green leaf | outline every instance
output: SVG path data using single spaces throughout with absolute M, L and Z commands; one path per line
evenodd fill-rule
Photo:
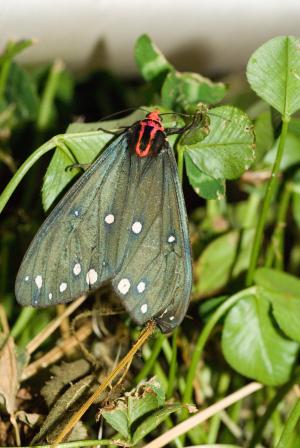
M 300 280 L 291 275 L 274 269 L 261 268 L 256 270 L 255 275 L 255 281 L 260 287 L 259 291 L 261 296 L 268 300 L 272 303 L 273 313 L 278 324 L 284 333 L 292 339 L 300 343 Z
M 180 404 L 174 404 L 166 406 L 162 409 L 157 411 L 143 421 L 137 428 L 132 438 L 132 444 L 135 445 L 141 440 L 148 434 L 164 421 L 169 415 L 182 409 L 183 406 Z
M 300 137 L 297 136 L 290 132 L 288 132 L 286 138 L 285 146 L 284 151 L 281 162 L 280 167 L 281 170 L 285 170 L 294 165 L 298 164 L 300 161 Z M 275 145 L 265 156 L 264 161 L 272 166 L 275 161 L 279 142 L 278 138 Z
M 166 77 L 161 91 L 162 103 L 165 107 L 175 110 L 181 107 L 186 109 L 191 105 L 196 105 L 200 102 L 207 104 L 214 104 L 220 102 L 224 97 L 227 91 L 227 86 L 221 82 L 215 83 L 208 79 L 196 73 L 184 72 L 182 73 L 172 70 Z
M 146 33 L 138 38 L 135 47 L 135 56 L 136 62 L 142 75 L 146 81 L 151 81 L 158 77 L 162 76 L 172 69 L 172 67 L 158 48 Z
M 208 114 L 210 118 L 210 133 L 201 141 L 192 145 L 183 145 L 183 148 L 190 157 L 198 169 L 205 174 L 215 179 L 234 179 L 239 177 L 243 172 L 249 168 L 255 156 L 254 149 L 254 136 L 251 122 L 248 116 L 243 112 L 231 106 L 222 106 L 211 110 Z
M 13 103 L 16 107 L 16 112 L 20 119 L 27 120 L 34 120 L 37 116 L 39 104 L 39 100 L 37 95 L 36 88 L 30 77 L 25 70 L 15 63 L 12 63 L 10 67 L 9 75 L 6 86 L 5 94 L 6 100 L 9 104 Z
M 219 199 L 225 195 L 225 181 L 221 179 L 214 179 L 200 171 L 194 163 L 188 153 L 185 153 L 185 161 L 186 171 L 188 176 L 189 182 L 197 194 L 201 197 L 208 199 Z
M 14 57 L 28 47 L 32 45 L 33 45 L 34 41 L 33 39 L 25 39 L 14 42 L 12 41 L 9 41 L 5 49 L 1 55 L 0 56 L 0 65 L 1 65 L 6 62 L 13 59 Z
M 242 233 L 236 230 L 228 233 L 217 238 L 208 245 L 203 252 L 195 267 L 195 275 L 196 279 L 195 288 L 196 293 L 202 296 L 206 296 L 211 295 L 219 291 L 226 286 L 228 282 L 238 276 L 247 269 L 249 262 L 254 235 L 254 229 L 246 229 Z
M 257 295 L 245 293 L 245 296 L 239 300 L 237 304 L 233 306 L 226 317 L 222 335 L 222 349 L 226 360 L 235 370 L 245 376 L 259 381 L 265 384 L 274 386 L 285 383 L 289 378 L 298 350 L 298 344 L 292 341 L 285 339 L 273 326 L 269 311 L 270 306 L 268 302 Z
M 253 90 L 269 104 L 285 116 L 289 116 L 295 112 L 300 108 L 300 39 L 293 36 L 279 36 L 270 40 L 257 49 L 250 58 L 247 67 L 247 78 Z
M 291 275 L 278 270 L 267 268 L 260 268 L 255 271 L 255 281 L 258 285 L 268 289 L 277 291 L 277 292 L 289 295 L 300 296 L 300 280 L 295 277 Z
M 272 123 L 272 119 L 270 110 L 269 110 L 262 113 L 256 118 L 254 126 L 255 126 L 256 146 L 256 153 L 255 162 L 256 164 L 260 162 L 268 151 L 273 147 L 274 143 L 274 135 Z
M 111 134 L 100 131 L 97 132 L 93 132 L 78 134 L 67 134 L 57 137 L 57 147 L 53 157 L 47 169 L 44 179 L 42 190 L 42 199 L 44 210 L 47 211 L 63 190 L 73 178 L 81 170 L 77 169 L 68 169 L 73 163 L 86 164 L 91 164 L 104 148 L 108 141 L 112 138 Z
M 130 427 L 138 419 L 144 415 L 160 407 L 164 404 L 165 400 L 165 394 L 160 383 L 156 378 L 152 378 L 151 380 L 140 384 L 137 388 L 135 393 L 130 395 L 128 398 L 128 420 Z
M 297 136 L 300 137 L 300 119 L 298 118 L 291 118 L 290 122 L 289 120 L 288 130 Z
M 119 433 L 127 440 L 130 440 L 130 432 L 127 417 L 127 406 L 123 401 L 119 400 L 116 408 L 108 410 L 103 410 L 101 414 L 108 423 Z
M 134 389 L 118 400 L 114 408 L 112 409 L 103 409 L 102 414 L 105 419 L 115 430 L 119 432 L 128 440 L 130 440 L 132 429 L 132 425 L 143 416 L 162 406 L 165 401 L 165 395 L 161 385 L 157 379 L 158 378 L 152 378 L 151 380 L 141 383 Z M 156 415 L 155 413 L 151 415 Z

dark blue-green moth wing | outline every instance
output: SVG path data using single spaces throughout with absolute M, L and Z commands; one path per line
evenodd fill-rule
M 149 157 L 138 157 L 128 146 L 128 136 L 125 132 L 109 146 L 71 188 L 45 221 L 33 240 L 22 262 L 16 281 L 16 296 L 19 304 L 40 307 L 71 301 L 83 294 L 98 288 L 107 281 L 111 281 L 114 289 L 133 319 L 140 325 L 154 318 L 162 331 L 167 332 L 178 325 L 184 317 L 189 300 L 192 281 L 191 258 L 185 207 L 173 151 L 167 143 L 157 155 Z
M 107 148 L 107 149 L 71 188 L 45 221 L 34 238 L 21 264 L 16 281 L 16 296 L 19 303 L 38 307 L 44 307 L 54 304 L 67 302 L 90 290 L 95 289 L 103 283 L 113 277 L 116 271 L 117 258 L 115 241 L 118 237 L 119 229 L 110 223 L 112 215 L 116 219 L 121 216 L 126 202 L 126 191 L 130 167 L 128 163 L 128 153 L 125 136 L 121 136 Z

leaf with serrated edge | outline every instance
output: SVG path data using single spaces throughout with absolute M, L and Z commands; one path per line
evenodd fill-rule
M 254 146 L 254 137 L 252 124 L 249 118 L 245 113 L 234 107 L 228 106 L 222 106 L 214 109 L 209 112 L 210 122 L 210 131 L 206 138 L 196 144 L 190 145 L 184 145 L 184 149 L 190 157 L 199 170 L 215 179 L 237 179 L 243 172 L 249 168 L 255 157 Z

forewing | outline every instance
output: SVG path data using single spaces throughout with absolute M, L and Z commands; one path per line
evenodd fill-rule
M 120 297 L 131 316 L 137 323 L 142 324 L 153 318 L 164 332 L 170 331 L 180 323 L 184 316 L 188 305 L 192 283 L 191 257 L 186 214 L 183 196 L 178 176 L 176 163 L 172 149 L 168 146 L 166 150 L 161 152 L 158 156 L 142 159 L 132 156 L 131 167 L 130 187 L 127 200 L 128 206 L 124 211 L 123 219 L 127 226 L 127 232 L 119 241 L 120 249 L 123 255 L 121 266 L 112 283 L 115 290 Z M 120 226 L 123 231 L 125 226 Z
M 113 277 L 118 267 L 117 247 L 114 243 L 118 238 L 120 229 L 116 224 L 123 215 L 123 209 L 126 205 L 126 200 L 130 167 L 130 156 L 127 146 L 126 136 L 122 135 L 106 149 L 95 162 L 80 178 L 71 188 L 45 221 L 33 240 L 22 262 L 16 281 L 16 295 L 18 302 L 24 305 L 29 305 L 41 307 L 70 301 L 92 289 L 96 289 L 104 282 Z

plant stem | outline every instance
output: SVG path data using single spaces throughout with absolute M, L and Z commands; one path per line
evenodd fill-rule
M 188 372 L 186 382 L 186 386 L 183 398 L 183 403 L 190 403 L 192 399 L 193 382 L 196 372 L 197 367 L 203 351 L 205 345 L 214 327 L 220 318 L 242 297 L 246 294 L 250 294 L 255 292 L 255 288 L 253 287 L 241 291 L 235 294 L 221 304 L 213 314 L 204 327 L 198 338 L 196 345 L 194 349 L 192 358 Z
M 12 328 L 10 335 L 15 339 L 16 339 L 28 324 L 28 323 L 38 311 L 36 308 L 27 307 L 22 309 L 19 315 Z
M 3 101 L 8 77 L 12 61 L 11 58 L 7 58 L 2 64 L 2 66 L 0 72 L 0 100 Z M 6 50 L 7 53 L 13 47 L 13 43 L 12 42 L 8 42 Z
M 169 367 L 169 375 L 168 388 L 166 394 L 167 399 L 171 398 L 173 395 L 175 383 L 177 367 L 177 342 L 178 332 L 178 328 L 177 326 L 172 335 L 172 354 L 171 361 Z
M 151 372 L 151 371 L 160 352 L 162 347 L 163 342 L 165 337 L 163 334 L 159 334 L 157 338 L 151 351 L 151 356 L 148 358 L 143 367 L 135 378 L 135 383 L 138 383 L 148 376 L 147 375 Z
M 213 416 L 210 422 L 209 430 L 207 438 L 207 442 L 208 444 L 212 444 L 216 443 L 217 440 L 221 422 L 221 414 L 219 413 Z M 218 386 L 217 394 L 216 394 L 218 399 L 223 398 L 226 394 L 228 390 L 230 383 L 230 377 L 228 373 L 227 372 L 223 372 L 220 376 Z
M 283 269 L 284 249 L 284 234 L 286 223 L 286 219 L 290 200 L 292 191 L 291 185 L 288 181 L 284 187 L 283 191 L 280 198 L 278 210 L 277 222 L 272 236 L 271 243 L 268 250 L 266 260 L 266 266 L 271 268 L 273 262 L 275 256 L 275 267 L 281 270 Z
M 255 448 L 261 441 L 265 428 L 270 421 L 271 416 L 272 416 L 276 409 L 278 409 L 284 398 L 292 388 L 294 384 L 298 384 L 300 379 L 300 369 L 296 369 L 295 373 L 290 381 L 278 389 L 276 393 L 272 399 L 267 405 L 266 409 L 264 413 L 260 418 L 256 426 L 251 439 L 248 445 L 248 448 Z
M 50 120 L 52 115 L 53 103 L 54 99 L 59 83 L 61 73 L 64 67 L 63 62 L 59 60 L 55 61 L 50 70 L 43 93 L 41 99 L 37 121 L 37 129 L 40 131 L 44 131 L 49 125 Z
M 275 190 L 277 185 L 278 179 L 278 175 L 279 171 L 285 144 L 288 130 L 289 117 L 285 116 L 281 118 L 283 123 L 278 147 L 275 161 L 272 170 L 271 178 L 269 180 L 264 198 L 261 212 L 259 216 L 254 239 L 251 255 L 249 267 L 246 280 L 246 286 L 251 286 L 253 282 L 254 274 L 256 267 L 262 243 L 263 237 L 263 233 L 267 216 Z
M 6 204 L 10 198 L 10 197 L 21 181 L 25 175 L 38 159 L 49 151 L 55 148 L 56 144 L 55 137 L 41 146 L 29 156 L 26 160 L 20 167 L 8 184 L 0 196 L 0 213 L 1 213 Z
M 278 444 L 275 448 L 285 448 L 294 446 L 291 443 L 293 439 L 294 435 L 293 432 L 299 420 L 300 416 L 300 399 L 298 399 L 288 418 L 282 434 Z

